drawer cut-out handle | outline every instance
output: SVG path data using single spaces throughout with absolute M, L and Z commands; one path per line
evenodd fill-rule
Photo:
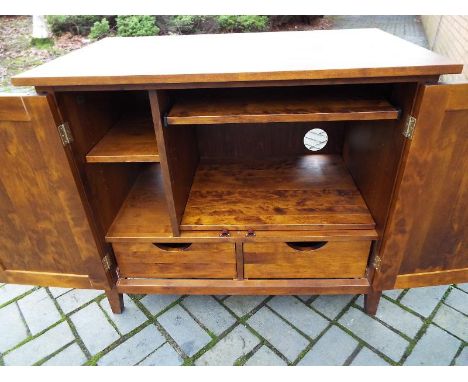
M 154 246 L 162 250 L 167 251 L 173 251 L 171 252 L 182 251 L 186 250 L 193 244 L 191 243 L 153 243 Z
M 326 241 L 320 241 L 316 242 L 286 242 L 287 245 L 291 248 L 298 251 L 311 251 L 316 250 L 325 246 L 328 242 Z

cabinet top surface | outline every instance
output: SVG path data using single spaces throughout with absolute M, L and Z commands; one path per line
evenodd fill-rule
M 339 30 L 287 32 L 145 37 L 121 37 L 107 38 L 14 77 L 12 81 L 15 85 L 50 86 L 112 85 L 134 85 L 172 83 L 194 83 L 287 80 L 311 80 L 374 77 L 427 76 L 462 72 L 461 64 L 378 29 L 354 29 L 350 30 Z

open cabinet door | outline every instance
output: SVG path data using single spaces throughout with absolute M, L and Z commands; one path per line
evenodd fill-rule
M 51 98 L 36 95 L 18 96 L 0 96 L 0 280 L 4 282 L 87 288 L 109 289 L 109 285 L 98 248 L 88 217 L 85 201 L 81 194 L 82 186 L 78 179 L 74 162 L 70 158 L 59 134 L 57 127 L 61 122 Z
M 396 188 L 393 210 L 387 225 L 379 254 L 381 263 L 374 275 L 373 285 L 375 289 L 403 288 L 442 284 L 468 282 L 468 84 L 454 84 L 450 85 L 432 85 L 422 86 L 419 92 L 413 114 L 416 119 L 413 137 L 408 140 L 402 163 L 400 186 Z

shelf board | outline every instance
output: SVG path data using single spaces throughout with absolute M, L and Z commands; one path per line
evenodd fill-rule
M 181 223 L 181 230 L 251 229 L 262 230 L 302 230 L 373 229 L 375 224 L 364 201 L 340 157 L 333 155 L 311 155 L 284 160 L 263 161 L 258 163 L 217 164 L 201 163 L 198 167 Z
M 157 163 L 149 166 L 141 172 L 109 230 L 106 236 L 106 240 L 110 242 L 125 239 L 134 239 L 150 237 L 171 237 L 172 233 L 170 224 L 169 215 L 163 189 L 163 182 L 160 167 Z
M 247 89 L 237 89 L 228 91 L 199 91 L 180 93 L 175 98 L 173 106 L 166 117 L 167 125 L 186 124 L 213 124 L 246 123 L 301 122 L 398 119 L 400 111 L 382 97 L 377 95 L 354 94 L 348 91 L 341 93 L 335 94 L 317 90 L 303 89 Z
M 98 143 L 93 148 L 86 156 L 87 163 L 104 163 L 127 162 L 159 162 L 160 159 L 155 134 L 151 117 L 137 116 L 127 116 L 116 123 Z

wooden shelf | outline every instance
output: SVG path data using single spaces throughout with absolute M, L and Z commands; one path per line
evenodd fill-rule
M 153 164 L 144 169 L 136 181 L 109 230 L 105 240 L 109 241 L 150 237 L 170 237 L 172 234 L 166 202 L 164 195 L 162 176 L 159 164 Z
M 400 111 L 382 97 L 355 93 L 347 91 L 340 93 L 328 93 L 315 89 L 271 89 L 232 89 L 228 91 L 196 91 L 180 93 L 176 96 L 173 106 L 166 117 L 167 125 L 186 124 L 213 124 L 248 123 L 300 122 L 398 119 Z
M 258 163 L 212 164 L 201 163 L 198 167 L 181 223 L 181 230 L 249 229 L 264 230 L 302 230 L 373 229 L 375 224 L 364 201 L 340 157 L 333 155 L 311 155 L 285 160 L 262 161 Z
M 155 134 L 151 117 L 139 116 L 126 116 L 110 129 L 107 133 L 93 148 L 86 156 L 86 161 L 90 163 L 131 162 L 158 162 L 160 161 Z

